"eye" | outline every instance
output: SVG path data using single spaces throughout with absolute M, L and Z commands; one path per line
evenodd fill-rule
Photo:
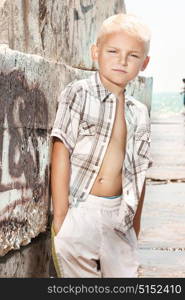
M 139 58 L 139 56 L 135 54 L 131 54 L 132 57 Z
M 116 50 L 108 50 L 109 53 L 116 53 Z

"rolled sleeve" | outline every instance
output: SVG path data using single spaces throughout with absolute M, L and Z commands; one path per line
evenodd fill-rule
M 71 154 L 75 146 L 78 134 L 78 130 L 80 118 L 80 104 L 78 100 L 78 96 L 73 87 L 74 86 L 67 86 L 62 92 L 59 97 L 58 102 L 58 106 L 56 115 L 53 127 L 51 133 L 51 137 L 56 137 L 62 141 Z

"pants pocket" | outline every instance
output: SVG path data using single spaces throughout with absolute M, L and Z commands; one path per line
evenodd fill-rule
M 61 235 L 61 233 L 63 230 L 69 216 L 70 212 L 71 209 L 69 208 L 62 224 L 61 225 L 59 230 L 57 234 L 55 232 L 53 226 L 53 221 L 52 224 L 51 229 L 55 238 L 56 238 Z
M 129 234 L 129 238 L 131 242 L 131 244 L 132 244 L 134 248 L 138 248 L 138 241 L 136 233 L 134 227 L 132 227 L 131 229 L 130 227 Z
M 117 235 L 134 249 L 137 249 L 138 247 L 138 242 L 136 234 L 134 229 L 133 227 L 131 228 L 124 233 L 120 231 L 116 230 L 114 230 Z

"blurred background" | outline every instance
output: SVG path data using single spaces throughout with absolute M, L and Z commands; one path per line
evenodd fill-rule
M 150 53 L 151 59 L 148 66 L 142 75 L 147 76 L 153 76 L 153 82 L 152 113 L 170 114 L 182 112 L 184 111 L 183 99 L 183 95 L 180 94 L 183 88 L 183 84 L 182 80 L 185 76 L 185 49 L 184 28 L 183 21 L 184 23 L 185 1 L 183 0 L 161 0 L 150 1 L 146 0 L 125 0 L 126 9 L 127 13 L 133 13 L 142 17 L 149 26 L 152 33 L 151 48 Z

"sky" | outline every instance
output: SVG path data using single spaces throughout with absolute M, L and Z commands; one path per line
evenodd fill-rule
M 185 20 L 185 0 L 125 0 L 126 12 L 135 14 L 141 17 L 150 28 L 152 35 L 150 50 L 149 57 L 150 55 L 150 62 L 145 71 L 139 74 L 148 77 L 152 76 L 154 81 L 153 86 L 153 92 L 177 92 L 179 93 L 182 88 L 182 78 L 185 78 Z

